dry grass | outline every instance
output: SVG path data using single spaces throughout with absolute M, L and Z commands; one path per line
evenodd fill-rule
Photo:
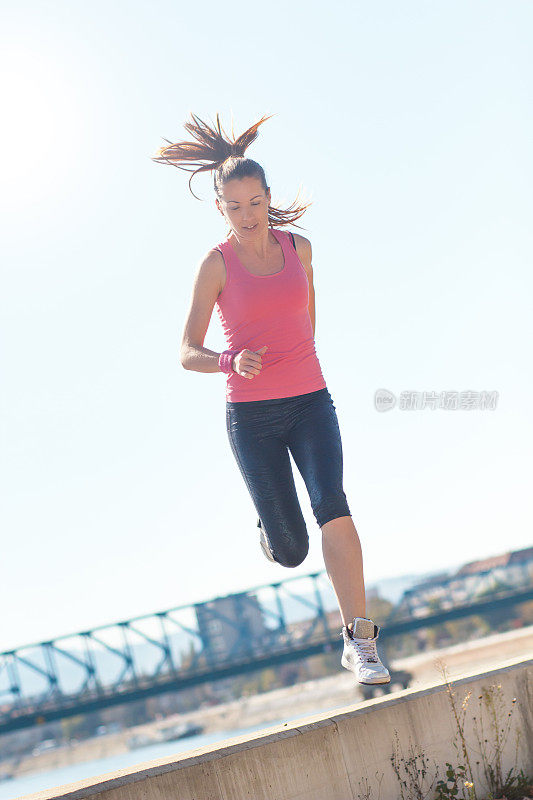
M 437 780 L 441 770 L 436 763 L 432 774 L 422 748 L 411 741 L 407 757 L 403 755 L 396 729 L 391 760 L 392 767 L 399 783 L 401 800 L 491 800 L 533 800 L 533 778 L 524 774 L 523 768 L 517 772 L 518 750 L 521 731 L 517 729 L 515 737 L 516 744 L 514 765 L 505 775 L 502 766 L 503 754 L 508 740 L 517 699 L 513 698 L 510 708 L 506 713 L 501 684 L 492 684 L 487 688 L 483 686 L 478 699 L 478 713 L 472 717 L 478 748 L 468 745 L 465 734 L 465 719 L 471 696 L 471 690 L 467 692 L 459 707 L 453 685 L 448 676 L 446 666 L 442 659 L 437 659 L 436 663 L 446 684 L 452 712 L 456 726 L 456 733 L 452 743 L 457 752 L 457 766 L 447 761 L 443 776 Z M 369 800 L 374 791 L 366 778 L 359 784 L 361 791 L 358 795 L 359 800 Z M 489 793 L 479 797 L 479 787 L 483 779 Z M 383 774 L 378 784 L 380 791 Z

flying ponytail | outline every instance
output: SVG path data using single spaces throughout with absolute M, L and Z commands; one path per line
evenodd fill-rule
M 214 192 L 221 199 L 221 189 L 228 180 L 249 177 L 259 178 L 266 193 L 268 187 L 264 171 L 259 163 L 244 156 L 245 150 L 257 138 L 259 126 L 273 115 L 264 116 L 236 139 L 232 131 L 233 140 L 229 139 L 221 127 L 218 111 L 216 115 L 216 126 L 211 127 L 190 111 L 192 120 L 183 125 L 196 141 L 181 141 L 174 144 L 162 137 L 169 144 L 159 148 L 152 160 L 161 163 L 165 163 L 193 173 L 189 180 L 189 188 L 194 197 L 198 198 L 191 189 L 192 178 L 199 172 L 214 170 Z M 298 197 L 285 211 L 269 205 L 268 214 L 269 225 L 279 227 L 294 224 L 312 203 L 298 204 Z

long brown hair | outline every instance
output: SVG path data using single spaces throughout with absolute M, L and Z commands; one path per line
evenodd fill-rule
M 214 190 L 218 198 L 222 199 L 221 190 L 224 184 L 231 179 L 240 179 L 246 177 L 259 177 L 265 193 L 268 189 L 264 170 L 258 162 L 244 156 L 245 149 L 256 139 L 259 126 L 271 116 L 264 116 L 236 139 L 232 131 L 232 141 L 222 129 L 218 112 L 216 116 L 216 127 L 211 127 L 190 111 L 193 122 L 183 123 L 186 129 L 196 140 L 173 143 L 162 137 L 169 144 L 160 148 L 152 159 L 159 163 L 165 163 L 193 173 L 189 181 L 189 188 L 194 197 L 198 198 L 191 189 L 191 181 L 195 174 L 203 171 L 214 170 Z M 298 197 L 288 208 L 283 210 L 269 205 L 268 212 L 269 225 L 279 227 L 294 224 L 312 203 L 298 204 Z

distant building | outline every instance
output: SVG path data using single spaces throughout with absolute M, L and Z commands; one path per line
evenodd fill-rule
M 508 552 L 501 555 L 491 557 L 467 563 L 457 571 L 456 575 L 477 574 L 496 569 L 505 569 L 507 573 L 519 576 L 524 573 L 533 575 L 533 547 L 529 547 L 521 550 Z
M 225 661 L 237 660 L 245 653 L 250 653 L 254 645 L 260 648 L 265 648 L 268 631 L 264 623 L 264 616 L 256 596 L 245 592 L 195 604 L 196 616 L 204 653 L 207 663 L 212 665 Z
M 533 547 L 531 547 L 467 563 L 450 576 L 448 573 L 437 573 L 416 584 L 404 593 L 394 612 L 395 616 L 425 616 L 436 606 L 442 610 L 471 601 L 493 590 L 507 588 L 511 589 L 531 584 L 533 580 Z

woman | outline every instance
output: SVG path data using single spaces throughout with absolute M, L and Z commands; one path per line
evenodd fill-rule
M 218 117 L 213 129 L 192 113 L 192 121 L 184 126 L 196 141 L 183 141 L 160 148 L 153 159 L 194 173 L 214 169 L 215 204 L 229 227 L 226 239 L 207 252 L 198 269 L 181 347 L 181 363 L 186 370 L 226 373 L 226 427 L 231 448 L 258 514 L 261 548 L 269 560 L 291 568 L 302 563 L 308 552 L 309 538 L 295 488 L 289 450 L 306 484 L 314 515 L 322 532 L 324 560 L 339 603 L 344 644 L 341 662 L 363 684 L 389 683 L 390 674 L 377 655 L 376 642 L 381 627 L 365 616 L 365 594 L 361 547 L 343 488 L 342 444 L 335 407 L 321 370 L 314 345 L 315 313 L 311 244 L 307 238 L 280 230 L 300 218 L 309 205 L 293 205 L 285 211 L 273 207 L 263 167 L 243 155 L 266 116 L 232 142 L 223 131 Z M 208 349 L 203 344 L 215 304 L 229 348 L 221 354 Z

